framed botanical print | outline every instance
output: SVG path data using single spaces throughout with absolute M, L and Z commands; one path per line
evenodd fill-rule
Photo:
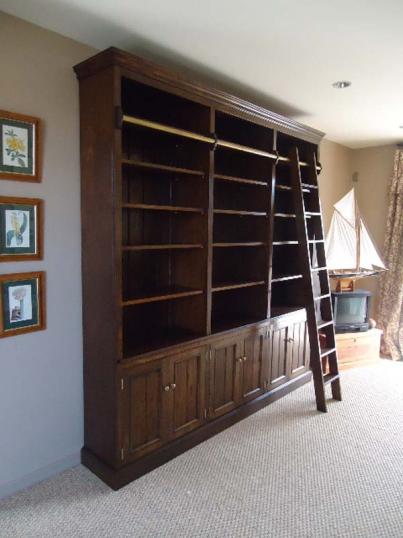
M 0 110 L 0 179 L 41 182 L 40 156 L 40 120 L 34 117 L 8 112 Z
M 43 259 L 43 201 L 39 199 L 12 197 L 0 197 L 0 262 L 34 260 Z
M 45 329 L 45 272 L 36 272 L 34 273 L 21 273 L 0 275 L 0 337 L 14 336 L 23 333 L 41 330 Z

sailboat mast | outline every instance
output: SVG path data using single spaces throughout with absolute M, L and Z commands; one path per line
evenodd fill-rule
M 361 221 L 357 200 L 357 198 L 354 190 L 355 215 L 355 223 L 356 245 L 356 272 L 359 273 L 360 269 L 361 246 Z

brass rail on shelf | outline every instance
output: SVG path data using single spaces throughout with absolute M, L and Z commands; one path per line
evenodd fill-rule
M 225 148 L 232 149 L 256 155 L 283 162 L 290 162 L 289 158 L 255 148 L 203 135 L 183 129 L 170 126 L 156 122 L 128 115 L 123 115 L 122 119 L 123 123 L 127 123 L 155 130 L 210 144 Z M 307 167 L 310 165 L 306 162 L 300 161 L 300 166 Z M 317 165 L 317 170 L 321 169 L 321 165 Z

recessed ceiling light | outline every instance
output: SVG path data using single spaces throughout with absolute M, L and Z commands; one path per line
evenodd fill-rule
M 332 84 L 333 87 L 339 89 L 347 88 L 347 87 L 351 86 L 352 83 L 349 81 L 337 81 Z

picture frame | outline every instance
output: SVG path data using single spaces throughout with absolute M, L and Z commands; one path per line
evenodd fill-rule
M 45 272 L 32 272 L 30 273 L 22 273 L 6 274 L 0 275 L 0 338 L 7 337 L 30 332 L 42 330 L 46 328 L 45 282 Z
M 34 182 L 41 182 L 41 176 L 40 147 L 41 139 L 40 135 L 41 125 L 41 120 L 38 118 L 6 111 L 0 109 L 0 179 Z
M 43 200 L 34 198 L 10 197 L 0 196 L 0 262 L 22 261 L 43 259 Z

